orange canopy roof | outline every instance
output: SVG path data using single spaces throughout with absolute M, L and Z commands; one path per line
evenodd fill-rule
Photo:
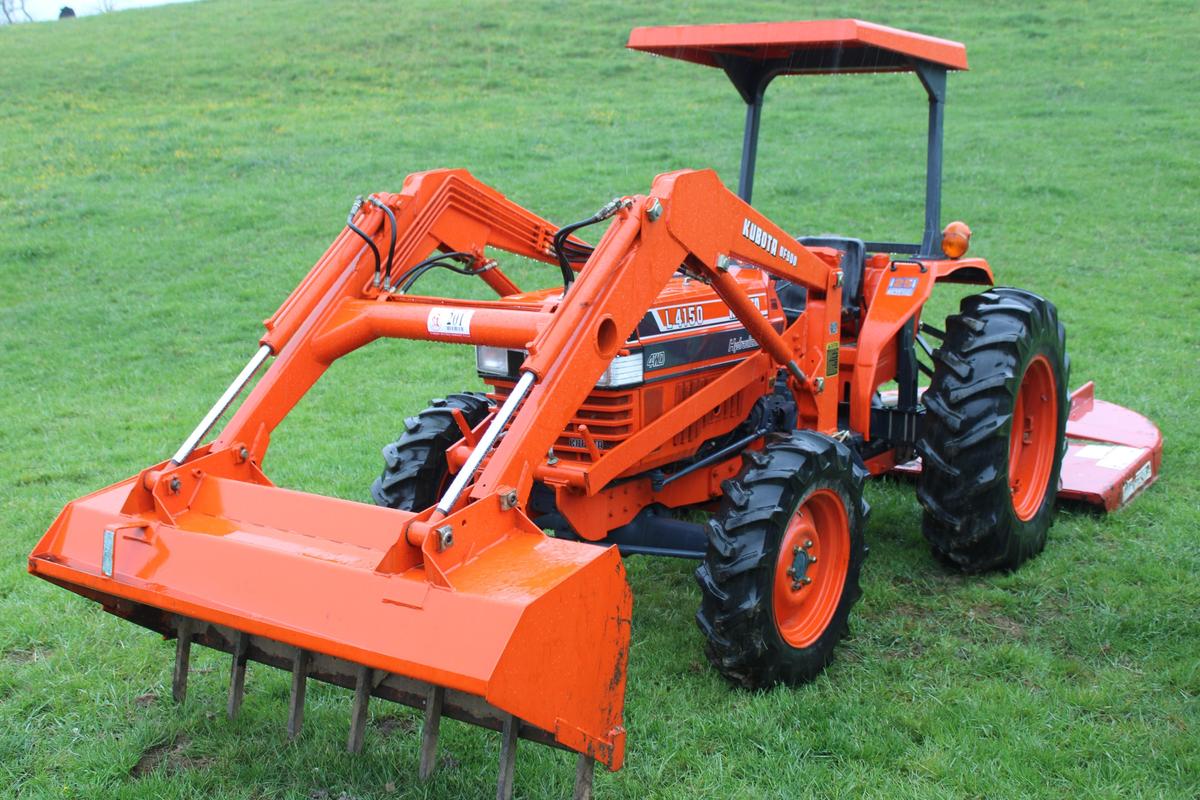
M 786 74 L 908 71 L 913 69 L 912 59 L 919 59 L 953 70 L 967 69 L 966 50 L 964 44 L 853 19 L 650 27 L 635 28 L 631 33 L 626 47 L 723 69 L 728 58 L 763 62 L 778 61 L 780 72 Z

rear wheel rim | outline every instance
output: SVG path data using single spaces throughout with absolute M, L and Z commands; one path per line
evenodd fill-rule
M 772 604 L 776 628 L 781 638 L 791 647 L 804 648 L 812 645 L 827 629 L 840 603 L 849 563 L 850 543 L 848 515 L 841 497 L 831 489 L 819 489 L 807 498 L 794 513 L 782 538 L 775 568 Z
M 1057 438 L 1058 404 L 1054 373 L 1047 356 L 1038 354 L 1027 366 L 1017 393 L 1012 420 L 1009 445 L 1009 483 L 1014 511 L 1020 520 L 1027 521 L 1033 518 L 1043 505 L 1054 459 Z

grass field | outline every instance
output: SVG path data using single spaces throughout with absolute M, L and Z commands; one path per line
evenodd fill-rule
M 289 745 L 284 734 L 288 675 L 252 666 L 242 716 L 225 721 L 226 658 L 198 653 L 187 705 L 170 703 L 172 645 L 24 572 L 29 551 L 65 502 L 167 457 L 256 346 L 260 325 L 336 235 L 354 194 L 396 188 L 409 171 L 460 165 L 551 220 L 576 220 L 614 195 L 643 192 L 657 172 L 708 165 L 735 181 L 743 106 L 719 72 L 622 50 L 633 25 L 855 16 L 967 42 L 973 70 L 949 79 L 944 219 L 965 218 L 976 231 L 972 252 L 989 257 L 1001 281 L 1051 296 L 1067 326 L 1075 385 L 1094 378 L 1102 396 L 1149 414 L 1166 435 L 1163 479 L 1130 508 L 1107 518 L 1076 509 L 1061 513 L 1045 553 L 1014 574 L 964 578 L 934 562 L 919 532 L 920 511 L 909 485 L 874 484 L 863 599 L 835 665 L 811 686 L 752 694 L 732 690 L 706 665 L 692 616 L 699 599 L 690 562 L 635 560 L 629 564 L 635 607 L 626 719 L 630 739 L 626 770 L 596 778 L 600 797 L 1181 797 L 1200 795 L 1200 282 L 1200 61 L 1200 15 L 1192 2 L 862 3 L 479 3 L 449 13 L 438 3 L 240 3 L 228 0 L 0 29 L 0 588 L 0 795 L 22 797 L 445 798 L 491 794 L 499 738 L 449 722 L 443 728 L 444 767 L 430 785 L 416 783 L 417 715 L 376 702 L 363 755 L 343 753 L 350 694 L 313 684 L 303 737 Z M 925 96 L 912 75 L 780 80 L 768 92 L 755 204 L 791 231 L 913 238 L 919 229 Z M 410 343 L 376 344 L 341 361 L 277 432 L 267 468 L 277 484 L 362 500 L 380 464 L 378 450 L 429 397 L 476 385 L 470 350 Z M 572 764 L 564 754 L 527 746 L 518 755 L 518 797 L 567 795 Z M 518 265 L 523 282 L 549 284 L 556 271 Z M 937 301 L 933 319 L 955 306 L 953 291 Z M 429 289 L 460 291 L 450 279 L 430 278 Z

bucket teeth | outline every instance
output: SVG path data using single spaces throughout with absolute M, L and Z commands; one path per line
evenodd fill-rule
M 185 701 L 191 648 L 193 642 L 231 653 L 227 714 L 231 720 L 239 711 L 244 697 L 246 670 L 251 660 L 291 671 L 292 678 L 287 731 L 289 739 L 297 738 L 302 729 L 306 691 L 309 677 L 347 688 L 353 693 L 346 749 L 351 753 L 360 753 L 364 745 L 370 700 L 373 696 L 424 710 L 419 749 L 419 779 L 428 782 L 436 770 L 440 729 L 445 716 L 500 732 L 499 772 L 496 787 L 497 800 L 511 800 L 514 789 L 517 745 L 521 738 L 566 750 L 551 734 L 491 705 L 483 698 L 334 657 L 192 618 L 175 617 L 164 626 L 168 636 L 173 626 L 176 637 L 173 690 L 176 701 Z M 592 799 L 595 759 L 579 752 L 576 763 L 573 799 L 584 800 Z
M 510 714 L 505 717 L 501 734 L 501 745 L 499 763 L 499 773 L 497 789 L 497 800 L 511 800 L 512 796 L 515 773 L 515 761 L 520 722 L 515 716 Z
M 595 760 L 582 752 L 578 757 L 573 795 L 573 800 L 591 800 L 592 795 Z
M 364 665 L 359 665 L 356 670 L 354 696 L 351 713 L 351 720 L 347 743 L 347 752 L 354 754 L 359 753 L 362 748 L 370 695 L 372 690 L 372 670 Z
M 227 705 L 227 717 L 231 720 L 235 718 L 239 710 L 243 699 L 249 640 L 249 635 L 243 632 L 238 632 L 234 644 L 234 649 L 232 654 L 230 682 Z
M 302 728 L 310 655 L 309 651 L 302 649 L 297 649 L 293 664 L 291 691 L 288 723 L 287 730 L 289 739 L 293 739 L 298 736 Z
M 190 651 L 192 632 L 192 625 L 190 620 L 182 619 L 177 628 L 176 652 L 172 686 L 172 693 L 175 703 L 183 703 L 186 699 L 188 677 L 190 662 Z
M 436 764 L 437 746 L 445 692 L 443 687 L 431 685 L 426 702 L 420 749 L 419 770 L 419 779 L 426 782 L 431 777 Z

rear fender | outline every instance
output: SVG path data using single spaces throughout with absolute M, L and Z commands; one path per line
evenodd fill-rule
M 895 376 L 897 360 L 896 337 L 907 322 L 920 314 L 920 310 L 931 295 L 938 274 L 925 263 L 912 260 L 894 261 L 876 276 L 868 276 L 864 286 L 864 295 L 868 300 L 857 340 L 854 344 L 850 406 L 850 428 L 869 437 L 871 401 L 878 386 Z
M 909 319 L 919 318 L 921 310 L 931 295 L 934 284 L 939 282 L 967 284 L 993 285 L 993 274 L 989 264 L 982 258 L 965 259 L 896 260 L 875 275 L 868 275 L 864 282 L 864 294 L 869 300 L 855 347 L 850 405 L 850 428 L 869 437 L 871 400 L 876 390 L 882 383 L 895 377 L 896 359 L 896 337 Z
M 984 258 L 965 258 L 963 259 L 954 259 L 923 261 L 933 272 L 935 282 L 990 286 L 994 285 L 994 277 L 991 267 Z

